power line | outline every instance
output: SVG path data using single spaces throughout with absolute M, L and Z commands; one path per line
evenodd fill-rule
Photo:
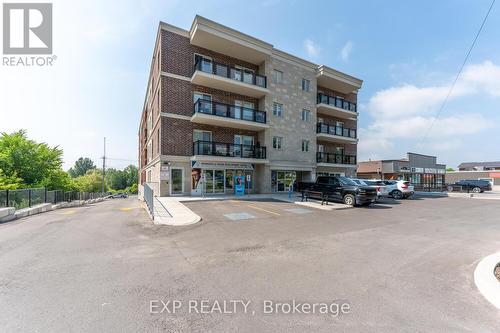
M 422 144 L 426 139 L 434 125 L 437 119 L 438 119 L 442 112 L 459 78 L 464 67 L 467 62 L 470 55 L 483 28 L 496 0 L 492 0 L 492 2 L 487 12 L 477 33 L 472 43 L 462 64 L 443 102 L 431 124 L 427 130 L 421 141 Z

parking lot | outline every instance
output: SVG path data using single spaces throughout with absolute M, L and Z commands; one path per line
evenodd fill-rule
M 437 197 L 417 198 L 399 201 L 389 199 L 372 207 L 326 210 L 273 200 L 254 201 L 222 200 L 190 202 L 186 204 L 204 219 L 199 223 L 184 227 L 154 226 L 138 202 L 131 198 L 106 201 L 97 205 L 52 212 L 0 225 L 0 304 L 7 304 L 0 316 L 0 324 L 7 332 L 30 331 L 103 331 L 110 332 L 163 331 L 221 331 L 275 332 L 279 331 L 418 332 L 500 332 L 499 312 L 476 290 L 473 279 L 474 268 L 480 259 L 500 249 L 500 201 Z M 275 302 L 348 303 L 351 311 L 343 315 L 263 313 L 262 304 L 268 300 Z M 236 300 L 251 301 L 250 313 L 188 313 L 186 304 L 191 300 L 225 301 Z M 151 313 L 151 300 L 180 300 L 185 306 L 177 313 Z

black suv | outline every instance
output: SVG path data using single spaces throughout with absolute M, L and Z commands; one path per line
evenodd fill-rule
M 351 206 L 362 205 L 369 205 L 377 200 L 377 192 L 376 187 L 370 186 L 362 186 L 357 184 L 349 178 L 342 176 L 318 176 L 315 183 L 303 184 L 303 189 L 307 191 L 322 193 L 322 194 L 327 196 L 328 200 L 339 201 Z
M 486 191 L 491 191 L 492 187 L 490 182 L 486 180 L 461 180 L 453 184 L 449 184 L 448 183 L 447 188 L 449 192 L 454 191 L 463 191 L 476 193 L 480 193 Z

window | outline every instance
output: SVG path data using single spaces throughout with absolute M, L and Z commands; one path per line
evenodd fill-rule
M 193 142 L 200 141 L 212 141 L 212 133 L 209 131 L 198 130 L 194 130 L 193 135 Z
M 309 150 L 309 140 L 302 140 L 302 151 L 304 152 L 308 152 Z
M 302 79 L 302 82 L 301 87 L 303 91 L 308 92 L 310 91 L 310 80 L 304 79 Z
M 273 137 L 273 148 L 276 149 L 281 150 L 282 148 L 282 139 L 284 138 L 280 137 L 275 137 L 277 136 Z
M 193 95 L 193 102 L 195 106 L 195 112 L 198 112 L 210 114 L 212 113 L 212 97 L 211 95 L 198 92 L 194 92 Z
M 157 145 L 157 152 L 160 153 L 160 146 L 161 148 L 160 141 L 160 130 L 158 130 L 157 132 L 158 136 L 157 134 L 158 138 Z
M 301 112 L 301 117 L 302 121 L 309 122 L 311 122 L 311 112 L 309 110 L 303 109 Z
M 283 104 L 278 103 L 274 102 L 273 105 L 273 115 L 278 117 L 282 117 L 283 111 Z
M 283 72 L 275 69 L 273 69 L 272 75 L 273 83 L 280 84 L 284 83 L 283 82 Z

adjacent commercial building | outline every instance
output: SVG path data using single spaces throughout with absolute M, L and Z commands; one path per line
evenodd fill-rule
M 393 160 L 381 160 L 358 162 L 357 177 L 365 179 L 400 179 L 409 181 L 417 188 L 427 189 L 440 188 L 445 184 L 446 165 L 437 163 L 437 157 L 408 152 L 406 158 Z
M 461 180 L 487 180 L 491 182 L 495 186 L 500 186 L 500 162 L 496 161 L 497 162 L 467 162 L 461 163 L 458 167 L 458 171 L 452 172 L 447 172 L 446 177 L 446 183 L 454 183 Z
M 158 195 L 194 195 L 224 193 L 233 193 L 237 182 L 244 178 L 246 193 L 266 193 L 286 191 L 297 181 L 312 181 L 319 175 L 336 174 L 352 176 L 356 172 L 357 136 L 357 93 L 362 84 L 361 80 L 323 65 L 315 64 L 277 49 L 270 44 L 197 15 L 189 31 L 160 22 L 151 67 L 146 96 L 139 128 L 139 160 L 141 184 L 148 181 Z

